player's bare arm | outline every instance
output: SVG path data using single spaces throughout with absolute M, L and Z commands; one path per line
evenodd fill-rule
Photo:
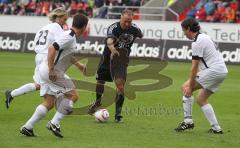
M 110 51 L 111 51 L 111 56 L 110 57 L 112 60 L 113 56 L 118 55 L 119 57 L 119 53 L 114 46 L 114 39 L 112 38 L 108 38 L 107 41 L 107 45 Z
M 75 57 L 72 57 L 71 61 L 73 65 L 74 64 L 85 76 L 86 74 L 87 68 L 85 64 L 80 63 Z
M 54 71 L 54 61 L 56 53 L 56 48 L 55 50 L 54 46 L 51 45 L 48 49 L 48 63 L 49 75 L 49 79 L 52 81 L 56 81 L 57 77 L 56 73 Z
M 195 79 L 197 75 L 198 70 L 199 60 L 192 60 L 192 64 L 189 80 L 189 84 L 188 86 L 184 88 L 183 93 L 185 96 L 191 96 L 194 89 L 195 83 Z

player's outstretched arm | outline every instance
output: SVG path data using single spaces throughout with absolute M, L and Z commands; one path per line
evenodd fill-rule
M 71 60 L 72 64 L 73 64 L 85 75 L 86 75 L 87 69 L 86 65 L 81 63 L 74 57 L 72 57 Z
M 112 60 L 113 56 L 118 55 L 119 57 L 120 54 L 119 53 L 114 46 L 114 39 L 110 38 L 108 38 L 106 42 L 107 42 L 107 45 L 110 51 L 111 51 L 111 56 L 110 57 Z

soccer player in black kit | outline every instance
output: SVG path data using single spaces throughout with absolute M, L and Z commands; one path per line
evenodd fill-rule
M 96 97 L 96 101 L 90 106 L 88 113 L 93 114 L 97 108 L 101 106 L 101 98 L 104 92 L 104 85 L 106 81 L 110 82 L 114 81 L 116 88 L 116 96 L 115 101 L 116 105 L 115 112 L 115 122 L 120 122 L 122 117 L 121 112 L 124 101 L 124 86 L 126 81 L 127 75 L 127 68 L 129 60 L 129 56 L 131 51 L 131 47 L 136 38 L 142 38 L 143 35 L 140 29 L 136 25 L 132 23 L 133 11 L 126 9 L 122 11 L 120 21 L 113 24 L 108 27 L 106 41 L 104 51 L 100 61 L 97 73 Z

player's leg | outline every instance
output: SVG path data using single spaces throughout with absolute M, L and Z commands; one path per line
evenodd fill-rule
M 216 116 L 212 107 L 211 104 L 208 103 L 207 100 L 211 94 L 212 94 L 219 88 L 221 84 L 224 80 L 227 74 L 228 73 L 220 73 L 210 70 L 212 69 L 207 69 L 203 71 L 202 70 L 199 74 L 199 77 L 196 79 L 201 85 L 203 89 L 201 89 L 198 96 L 197 97 L 197 102 L 201 108 L 209 122 L 212 127 L 209 131 L 210 131 L 213 133 L 221 134 L 223 133 L 218 123 Z
M 205 116 L 209 122 L 212 128 L 208 131 L 211 132 L 218 134 L 222 134 L 223 133 L 221 128 L 218 123 L 215 113 L 212 106 L 208 103 L 207 99 L 214 93 L 206 89 L 201 89 L 197 97 L 197 103 L 201 108 Z
M 54 135 L 58 137 L 63 138 L 63 135 L 61 134 L 60 125 L 60 121 L 67 115 L 71 114 L 73 110 L 73 103 L 77 101 L 79 97 L 77 92 L 76 90 L 72 90 L 57 98 L 56 103 L 56 108 L 57 110 L 53 118 L 48 122 L 47 127 L 48 129 L 52 131 Z
M 115 122 L 120 122 L 122 117 L 121 113 L 124 102 L 124 91 L 125 79 L 119 78 L 118 78 L 114 79 L 114 80 L 116 87 L 116 93 L 115 104 L 116 102 L 115 107 Z
M 93 114 L 96 110 L 96 109 L 102 105 L 101 100 L 102 102 L 102 96 L 104 92 L 104 87 L 105 81 L 103 80 L 97 80 L 96 89 L 95 88 L 96 93 L 96 97 L 95 102 L 93 102 L 89 108 L 88 112 L 89 114 Z
M 96 88 L 95 92 L 96 90 L 96 97 L 95 102 L 93 102 L 90 106 L 88 110 L 88 114 L 92 115 L 97 109 L 99 107 L 102 105 L 101 100 L 102 100 L 102 96 L 104 92 L 104 85 L 106 81 L 111 82 L 112 80 L 112 78 L 110 70 L 110 63 L 109 59 L 110 60 L 108 56 L 103 57 L 105 58 L 102 57 L 100 61 L 99 67 L 98 67 L 96 80 L 97 80 Z
M 48 111 L 54 107 L 55 97 L 56 96 L 49 95 L 45 95 L 44 98 L 44 100 L 42 104 L 38 105 L 34 113 L 30 119 L 21 127 L 20 132 L 25 135 L 28 136 L 34 136 L 33 129 L 34 125 L 44 117 Z
M 124 102 L 124 88 L 127 77 L 127 69 L 129 61 L 128 50 L 123 48 L 121 49 L 117 49 L 120 55 L 118 56 L 114 56 L 112 60 L 111 61 L 111 67 L 110 65 L 111 70 L 111 74 L 113 79 L 115 83 L 116 88 L 116 92 L 117 92 L 115 100 L 116 104 L 115 113 L 115 122 L 120 122 L 122 117 L 121 113 Z
M 185 129 L 190 129 L 194 128 L 194 124 L 192 118 L 192 110 L 194 101 L 194 97 L 192 96 L 188 97 L 190 96 L 184 96 L 183 94 L 182 100 L 183 104 L 184 118 L 183 122 L 181 122 L 177 128 L 174 129 L 177 131 L 177 132 L 187 130 Z M 184 88 L 189 87 L 189 80 L 187 80 L 182 86 L 181 91 L 182 89 L 182 95 L 183 93 Z M 202 88 L 200 84 L 197 82 L 195 82 L 194 91 L 199 89 Z
M 7 90 L 5 93 L 6 101 L 5 99 L 6 107 L 7 108 L 9 108 L 11 102 L 14 98 L 14 97 L 22 95 L 33 91 L 40 90 L 40 85 L 35 83 L 28 83 L 26 84 L 25 84 L 16 89 L 15 89 L 11 91 L 12 90 Z

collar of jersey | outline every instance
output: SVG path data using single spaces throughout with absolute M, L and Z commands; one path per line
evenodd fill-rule
M 56 24 L 58 24 L 63 30 L 63 26 L 56 22 Z
M 70 29 L 72 34 L 75 35 L 76 34 L 74 30 L 72 28 Z
M 199 34 L 200 34 L 202 33 L 198 32 L 195 37 L 194 41 L 195 43 L 197 39 Z

